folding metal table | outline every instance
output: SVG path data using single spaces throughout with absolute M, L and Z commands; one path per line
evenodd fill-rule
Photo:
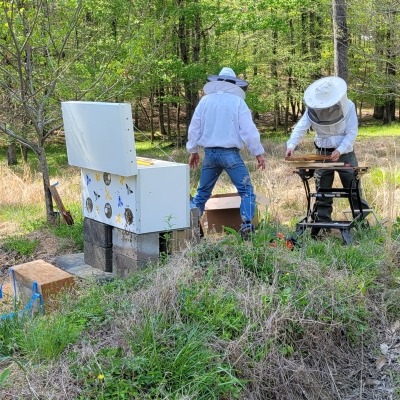
M 292 242 L 296 243 L 298 238 L 304 233 L 307 228 L 334 229 L 338 229 L 342 236 L 344 243 L 348 245 L 352 243 L 352 236 L 350 230 L 362 219 L 363 211 L 360 190 L 360 176 L 369 169 L 365 166 L 354 167 L 350 166 L 339 166 L 335 165 L 331 166 L 327 163 L 320 166 L 322 164 L 314 165 L 309 162 L 307 166 L 298 165 L 293 172 L 299 175 L 302 181 L 304 187 L 307 200 L 307 207 L 306 216 L 297 224 L 295 233 L 291 238 Z M 345 170 L 350 170 L 353 175 L 350 188 L 339 188 L 323 189 L 316 187 L 314 193 L 310 187 L 309 180 L 314 177 L 315 171 L 321 169 L 330 169 L 334 171 Z M 333 220 L 329 222 L 318 222 L 316 212 L 318 199 L 327 197 L 334 199 L 347 198 L 349 202 L 351 214 L 350 219 L 342 220 Z M 354 193 L 357 200 L 355 205 L 353 198 Z

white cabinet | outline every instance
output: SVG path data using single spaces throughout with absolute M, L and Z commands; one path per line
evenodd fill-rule
M 188 165 L 148 159 L 152 164 L 148 166 L 138 165 L 137 175 L 126 177 L 82 168 L 82 196 L 84 216 L 137 234 L 186 228 L 190 226 L 189 191 L 189 172 Z
M 188 228 L 190 224 L 189 187 L 189 165 L 185 164 L 145 158 L 136 158 L 133 127 L 130 104 L 121 103 L 73 102 L 63 102 L 62 108 L 67 147 L 68 160 L 71 165 L 81 167 L 83 213 L 85 217 L 138 234 Z

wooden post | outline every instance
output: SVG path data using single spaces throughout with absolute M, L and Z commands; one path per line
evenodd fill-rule
M 58 183 L 57 183 L 50 185 L 50 190 L 53 198 L 56 203 L 60 213 L 61 213 L 65 221 L 68 225 L 73 225 L 74 223 L 73 219 L 69 211 L 66 210 L 59 194 L 56 187 Z

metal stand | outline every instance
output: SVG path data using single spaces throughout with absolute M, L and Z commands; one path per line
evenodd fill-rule
M 295 172 L 299 175 L 303 183 L 307 199 L 307 212 L 306 217 L 301 220 L 296 226 L 296 232 L 291 239 L 295 244 L 298 238 L 304 233 L 307 228 L 328 229 L 338 229 L 341 233 L 344 242 L 347 246 L 352 243 L 352 236 L 350 230 L 354 227 L 356 223 L 361 221 L 363 213 L 359 184 L 360 183 L 359 176 L 361 172 L 366 172 L 367 167 L 331 167 L 327 166 L 327 168 L 315 167 L 297 167 Z M 353 178 L 351 182 L 350 188 L 345 188 L 317 189 L 316 192 L 311 192 L 309 182 L 314 176 L 315 169 L 332 169 L 336 171 L 342 169 L 351 170 L 353 173 Z M 316 199 L 325 197 L 336 199 L 337 198 L 347 198 L 349 202 L 351 215 L 351 219 L 326 222 L 318 222 L 316 219 L 317 204 Z M 356 194 L 357 204 L 353 204 L 353 194 Z

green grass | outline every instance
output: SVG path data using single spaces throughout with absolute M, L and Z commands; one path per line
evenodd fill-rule
M 190 287 L 181 287 L 179 292 L 180 302 L 180 313 L 183 320 L 192 322 L 201 326 L 205 326 L 207 330 L 224 340 L 236 338 L 242 333 L 248 321 L 244 314 L 240 309 L 237 298 L 230 293 L 227 293 L 224 288 L 214 288 L 206 282 L 201 282 Z
M 171 142 L 157 138 L 152 144 L 148 138 L 151 136 L 149 135 L 139 135 L 135 143 L 137 156 L 144 157 L 169 160 L 172 161 L 176 155 L 171 154 L 177 147 Z M 65 144 L 61 143 L 55 143 L 49 142 L 46 146 L 46 153 L 49 166 L 50 176 L 55 176 L 61 174 L 68 166 L 67 153 L 65 149 Z M 400 136 L 400 124 L 394 123 L 390 125 L 382 125 L 360 126 L 358 134 L 359 138 L 373 138 L 385 136 Z M 287 141 L 288 137 L 282 130 L 277 132 L 268 132 L 261 135 L 274 143 L 282 143 Z M 38 171 L 38 159 L 32 151 L 28 149 L 28 163 L 33 171 Z M 6 162 L 7 147 L 4 142 L 0 148 L 0 162 Z M 187 162 L 186 153 L 183 158 L 180 153 L 179 160 L 173 160 L 179 162 Z M 16 166 L 12 166 L 15 171 L 21 170 L 21 162 Z
M 400 134 L 400 124 L 398 123 L 394 123 L 390 125 L 381 125 L 361 126 L 359 129 L 358 137 L 362 138 L 366 138 L 369 137 L 369 138 L 389 136 L 399 136 Z
M 40 241 L 37 239 L 33 239 L 33 240 L 18 236 L 10 236 L 4 239 L 2 246 L 3 250 L 7 252 L 10 251 L 14 251 L 21 255 L 26 256 L 32 256 L 40 244 Z
M 191 398 L 202 399 L 241 398 L 252 368 L 272 368 L 278 358 L 293 362 L 307 353 L 309 359 L 326 357 L 326 337 L 335 338 L 339 329 L 341 339 L 354 349 L 373 341 L 375 325 L 382 313 L 369 304 L 377 296 L 384 301 L 384 314 L 396 321 L 400 315 L 395 281 L 399 278 L 386 267 L 387 259 L 381 249 L 387 237 L 383 228 L 375 228 L 366 233 L 356 232 L 357 245 L 345 247 L 334 238 L 318 241 L 311 240 L 305 233 L 302 247 L 290 251 L 283 246 L 270 247 L 263 229 L 249 241 L 242 241 L 232 233 L 217 242 L 205 240 L 190 251 L 190 267 L 171 285 L 171 271 L 176 268 L 175 261 L 140 271 L 125 280 L 116 280 L 104 285 L 86 284 L 75 292 L 66 293 L 60 299 L 61 309 L 48 315 L 0 323 L 0 350 L 3 355 L 28 360 L 33 367 L 41 362 L 41 368 L 55 363 L 62 356 L 64 368 L 67 361 L 74 380 L 80 389 L 79 399 L 132 399 Z M 156 284 L 157 275 L 168 268 L 163 279 Z M 92 350 L 81 355 L 80 349 L 82 345 Z M 268 322 L 275 314 L 273 326 Z M 271 235 L 278 227 L 270 228 Z
M 45 215 L 44 206 L 40 203 L 32 204 L 25 206 L 6 205 L 0 206 L 0 221 L 16 221 L 19 225 L 21 229 L 21 235 L 41 228 L 45 226 Z
M 2 246 L 5 251 L 15 251 L 21 255 L 28 256 L 34 253 L 39 244 L 39 240 L 26 238 L 25 235 L 35 231 L 45 230 L 49 229 L 53 232 L 55 236 L 65 239 L 74 244 L 77 250 L 83 250 L 83 218 L 81 204 L 73 204 L 68 207 L 74 219 L 74 224 L 70 226 L 61 221 L 55 225 L 50 225 L 46 223 L 43 207 L 37 203 L 36 205 L 22 206 L 18 207 L 12 206 L 4 206 L 0 207 L 0 212 L 1 220 L 8 221 L 13 221 L 18 224 L 19 228 L 18 235 L 9 236 L 2 241 Z
M 108 399 L 112 398 L 125 399 L 138 398 L 142 399 L 181 398 L 193 398 L 207 400 L 224 398 L 225 395 L 235 399 L 240 391 L 241 381 L 234 377 L 232 368 L 222 361 L 221 355 L 206 346 L 208 334 L 199 327 L 169 322 L 165 318 L 153 316 L 146 316 L 142 326 L 133 326 L 127 338 L 129 347 L 124 350 L 119 347 L 106 347 L 102 349 L 94 356 L 88 359 L 86 365 L 74 368 L 74 373 L 82 385 L 83 391 L 80 398 Z
M 50 315 L 45 318 L 39 318 L 27 320 L 24 328 L 15 332 L 16 339 L 16 344 L 22 356 L 27 356 L 36 362 L 40 362 L 46 360 L 53 360 L 59 357 L 66 349 L 69 344 L 76 342 L 82 332 L 82 324 L 74 318 L 72 319 L 65 315 L 56 315 Z
M 395 171 L 391 172 L 378 167 L 374 167 L 376 168 L 372 168 L 369 172 L 369 176 L 372 182 L 375 186 L 381 186 L 386 183 L 391 185 L 400 186 L 400 171 L 398 172 Z
M 74 225 L 66 225 L 63 221 L 53 226 L 49 226 L 49 229 L 51 229 L 55 235 L 61 238 L 67 239 L 75 244 L 76 248 L 83 250 L 83 244 L 84 240 L 83 235 L 83 219 L 82 208 L 81 204 L 73 204 L 69 205 L 68 209 L 73 217 L 74 221 Z
M 380 346 L 375 333 L 400 318 L 399 295 L 399 276 L 395 246 L 400 230 L 399 217 L 392 227 L 378 226 L 354 231 L 354 245 L 343 246 L 341 238 L 332 236 L 320 241 L 312 240 L 307 231 L 302 237 L 300 246 L 288 251 L 283 240 L 277 240 L 277 232 L 289 233 L 288 228 L 266 218 L 250 241 L 243 241 L 235 231 L 227 229 L 225 237 L 215 239 L 206 238 L 179 257 L 167 256 L 164 261 L 133 274 L 127 278 L 100 285 L 95 282 L 78 283 L 75 289 L 60 296 L 57 303 L 62 306 L 43 315 L 0 321 L 0 357 L 17 360 L 30 374 L 31 380 L 38 376 L 35 388 L 52 384 L 46 378 L 48 371 L 70 374 L 65 378 L 75 391 L 70 397 L 76 399 L 238 399 L 257 392 L 261 398 L 316 398 L 309 385 L 314 382 L 325 390 L 328 397 L 346 396 L 339 386 L 332 390 L 331 371 L 335 368 L 335 382 L 347 382 L 349 365 L 358 365 L 361 352 L 370 354 Z M 75 242 L 77 246 L 83 246 L 81 204 L 67 206 L 75 218 L 73 227 L 62 224 L 50 228 L 43 223 L 43 207 L 34 205 L 26 207 L 0 207 L 2 220 L 17 220 L 21 225 L 22 235 L 6 238 L 3 248 L 29 255 L 38 243 L 27 239 L 23 234 L 39 229 L 51 229 L 58 236 Z M 174 147 L 146 142 L 137 142 L 137 155 L 165 159 L 171 153 L 176 157 Z M 57 174 L 67 168 L 65 154 L 56 155 L 64 149 L 58 145 L 49 152 L 52 171 Z M 2 387 L 11 392 L 14 385 L 6 371 L 0 378 L 0 397 Z M 388 178 L 377 169 L 372 169 L 371 180 L 377 185 Z M 377 130 L 367 127 L 359 129 L 364 137 L 377 137 Z M 400 132 L 396 124 L 386 132 Z M 187 156 L 184 151 L 177 156 L 182 159 Z M 283 142 L 286 138 L 277 136 L 276 141 Z

